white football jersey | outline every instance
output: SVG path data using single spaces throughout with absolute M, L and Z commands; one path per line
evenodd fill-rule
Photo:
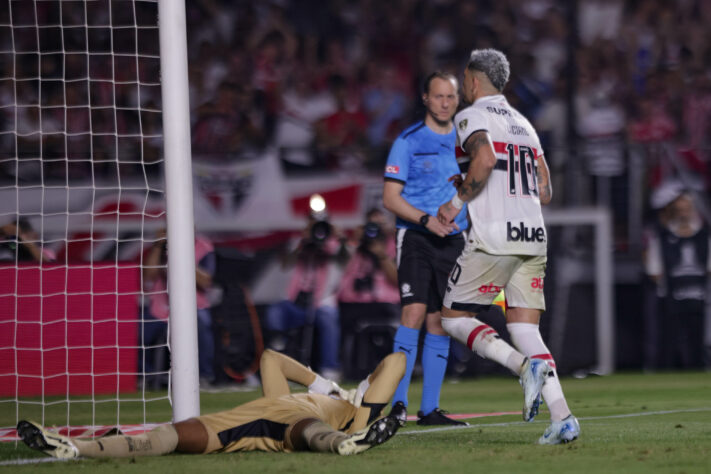
M 543 154 L 538 136 L 529 121 L 510 105 L 502 94 L 480 98 L 472 105 L 458 112 L 454 119 L 460 147 L 476 131 L 487 131 L 493 143 L 497 162 L 482 191 L 467 204 L 471 222 L 469 238 L 477 248 L 494 255 L 546 255 L 547 235 L 543 220 L 537 186 L 537 157 Z

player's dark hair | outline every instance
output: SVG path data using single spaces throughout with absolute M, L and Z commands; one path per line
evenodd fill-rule
M 428 75 L 423 82 L 423 86 L 422 89 L 424 94 L 428 94 L 430 89 L 430 85 L 433 79 L 438 78 L 443 80 L 447 80 L 452 81 L 455 85 L 455 90 L 458 86 L 458 82 L 455 76 L 449 73 L 441 71 L 436 71 Z
M 493 85 L 499 92 L 503 91 L 505 86 L 508 81 L 510 73 L 510 67 L 509 62 L 505 55 L 500 51 L 492 49 L 476 49 L 471 52 L 470 58 L 466 68 L 472 71 L 478 71 L 484 73 Z

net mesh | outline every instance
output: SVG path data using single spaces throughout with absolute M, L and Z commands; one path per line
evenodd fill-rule
M 143 276 L 144 260 L 164 219 L 159 43 L 157 1 L 0 0 L 0 247 L 0 427 L 15 426 L 18 419 L 27 418 L 56 425 L 90 425 L 147 423 L 152 402 L 167 406 L 167 323 L 159 319 L 144 323 L 143 311 L 154 291 Z M 164 272 L 163 259 L 154 265 Z

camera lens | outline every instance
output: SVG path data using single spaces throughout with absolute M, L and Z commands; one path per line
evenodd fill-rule
M 382 232 L 380 227 L 377 223 L 369 222 L 364 226 L 363 235 L 364 240 L 373 240 L 379 238 Z
M 311 236 L 312 240 L 320 242 L 326 240 L 329 236 L 331 232 L 331 225 L 326 221 L 319 221 L 314 223 L 311 229 Z

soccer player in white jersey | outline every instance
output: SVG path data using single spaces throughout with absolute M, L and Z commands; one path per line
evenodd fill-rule
M 546 262 L 547 236 L 541 211 L 541 204 L 548 204 L 552 196 L 549 172 L 537 134 L 527 119 L 509 105 L 502 92 L 509 78 L 509 63 L 504 54 L 492 49 L 473 50 L 465 70 L 462 86 L 464 99 L 471 105 L 458 113 L 454 120 L 458 136 L 458 144 L 471 160 L 464 180 L 457 180 L 458 193 L 438 210 L 438 220 L 449 224 L 466 203 L 471 223 L 467 243 L 450 274 L 442 312 L 442 326 L 451 335 L 479 354 L 511 368 L 511 352 L 501 342 L 493 329 L 476 319 L 478 313 L 488 308 L 501 289 L 505 289 L 507 328 L 514 344 L 522 354 L 534 360 L 546 361 L 551 369 L 541 393 L 549 408 L 552 422 L 537 442 L 541 444 L 555 444 L 576 440 L 581 429 L 567 404 L 555 368 L 555 363 L 539 332 L 540 315 L 545 308 L 543 289 Z

